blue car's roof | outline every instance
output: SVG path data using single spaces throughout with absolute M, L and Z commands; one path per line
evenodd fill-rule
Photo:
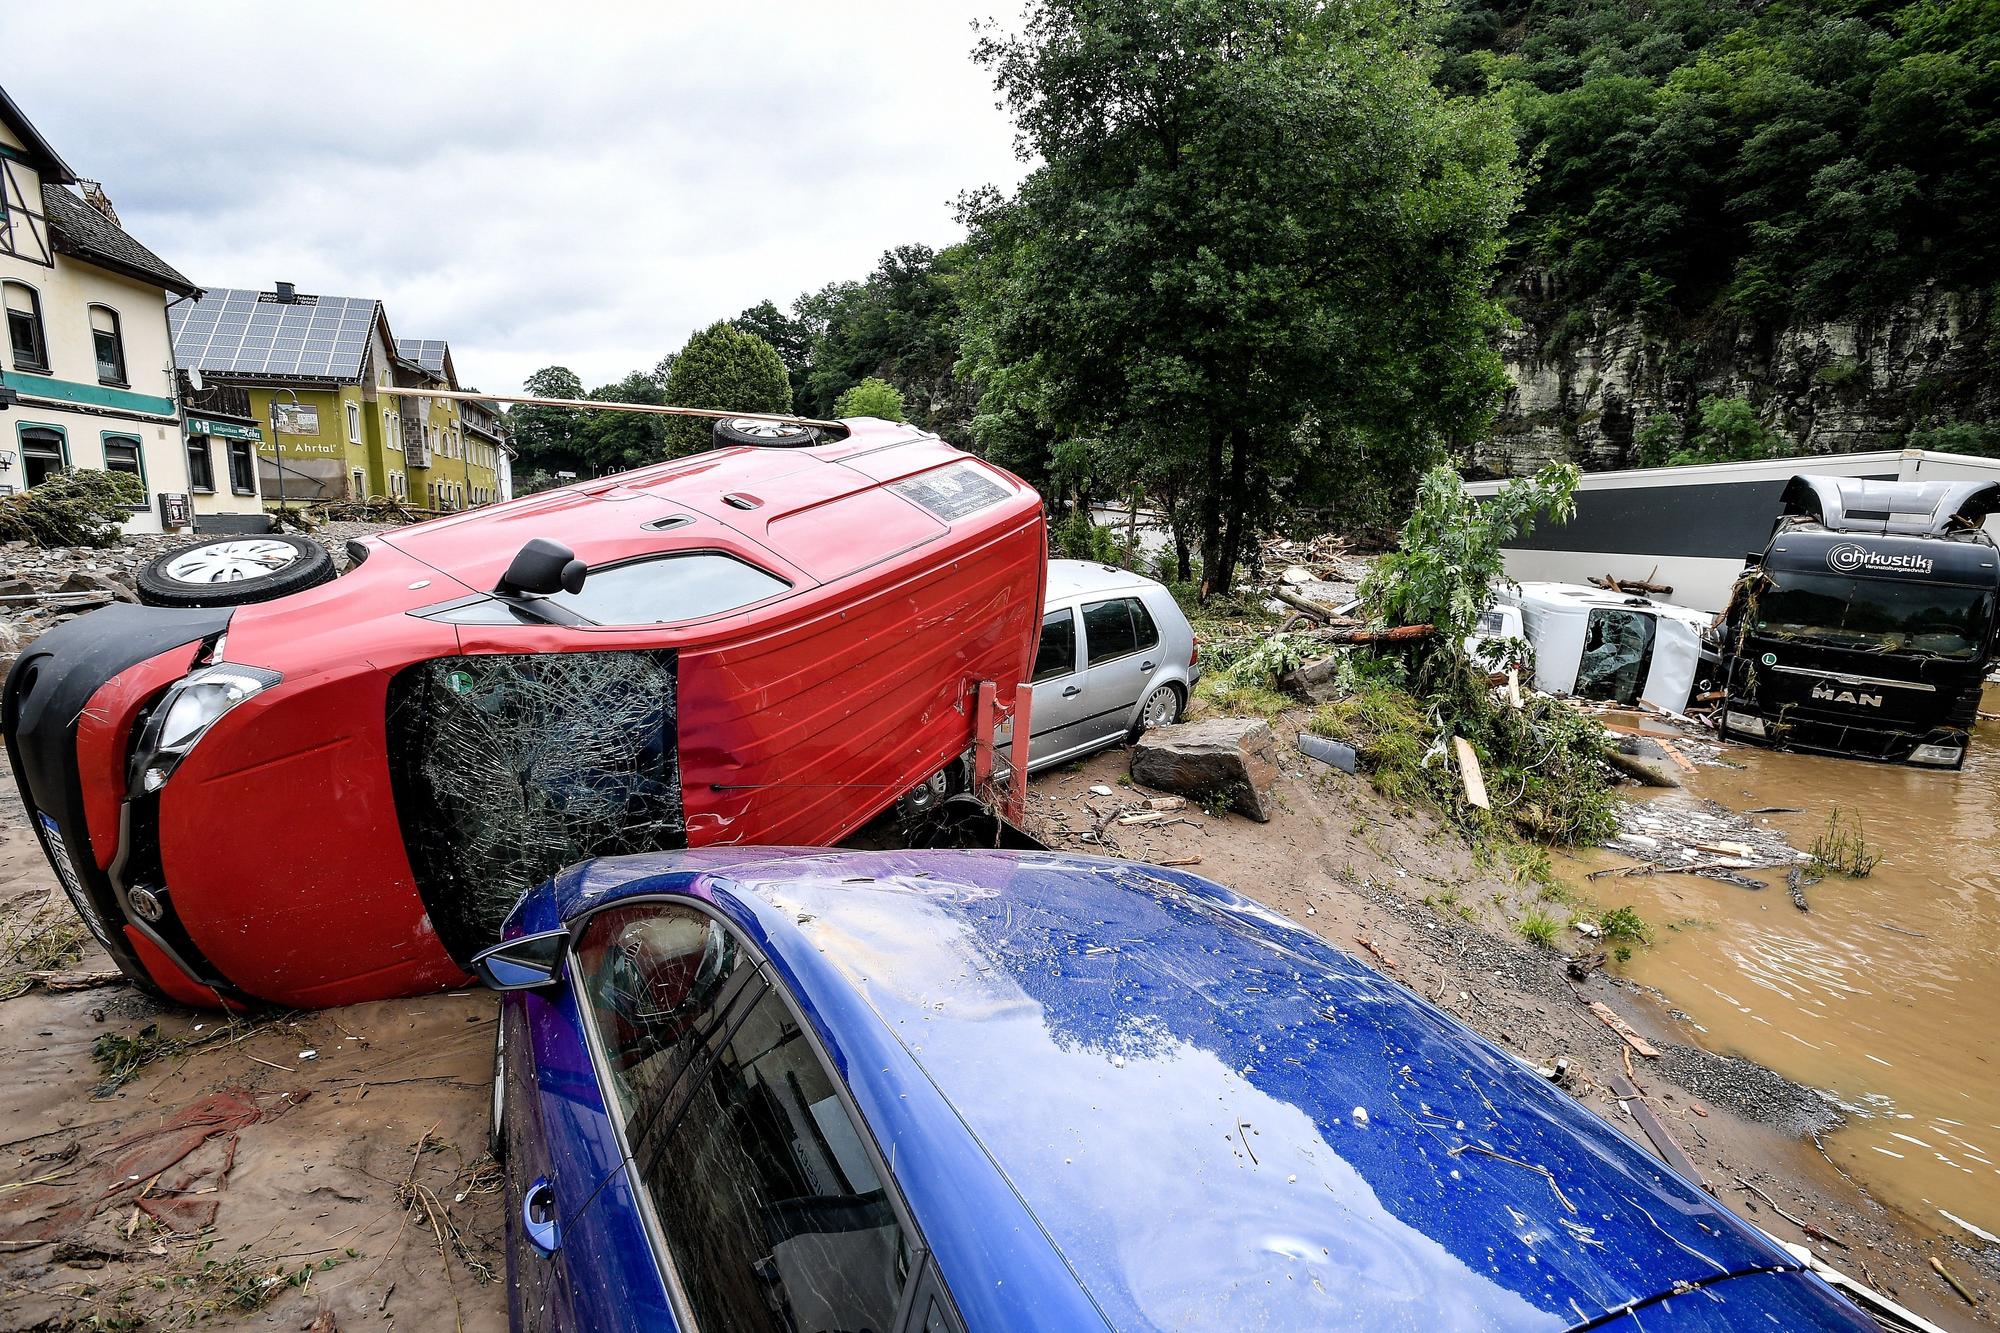
M 631 894 L 681 892 L 708 899 L 752 934 L 793 985 L 846 1077 L 962 1305 L 991 1297 L 998 1282 L 1016 1304 L 1069 1275 L 1111 1327 L 1554 1329 L 1578 1325 L 1674 1289 L 1797 1264 L 1572 1100 L 1435 1008 L 1255 904 L 1191 875 L 1126 862 L 1035 853 L 760 853 L 714 850 L 589 864 L 558 879 L 554 907 L 564 918 Z

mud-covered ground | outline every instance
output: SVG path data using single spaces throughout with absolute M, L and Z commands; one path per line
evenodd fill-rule
M 0 1328 L 185 1327 L 499 1329 L 506 1319 L 500 1180 L 485 1152 L 495 1004 L 478 992 L 232 1021 L 160 1006 L 121 983 L 90 985 L 107 962 L 89 949 L 0 1008 Z M 1053 845 L 1165 862 L 1200 858 L 1191 869 L 1263 900 L 1437 1003 L 1537 1066 L 1568 1059 L 1572 1092 L 1643 1143 L 1635 1122 L 1609 1090 L 1629 1048 L 1585 1006 L 1591 998 L 1607 1002 L 1663 1054 L 1632 1059 L 1632 1078 L 1723 1202 L 1785 1240 L 1809 1242 L 1824 1258 L 1949 1328 L 1976 1328 L 2000 1302 L 2000 1281 L 1988 1259 L 1877 1204 L 1830 1168 L 1810 1136 L 1833 1125 L 1825 1100 L 1750 1063 L 1702 1051 L 1669 1010 L 1601 973 L 1573 986 L 1559 954 L 1527 944 L 1512 928 L 1538 891 L 1503 869 L 1477 866 L 1460 841 L 1422 814 L 1390 808 L 1365 782 L 1290 755 L 1271 824 L 1186 807 L 1153 824 L 1121 825 L 1115 815 L 1151 794 L 1121 782 L 1127 757 L 1115 751 L 1034 782 L 1028 822 Z M 0 941 L 8 949 L 55 890 L 10 789 L 0 801 Z M 1981 1300 L 1969 1309 L 1927 1265 L 1936 1256 Z M 20 988 L 27 968 L 14 964 L 0 996 Z

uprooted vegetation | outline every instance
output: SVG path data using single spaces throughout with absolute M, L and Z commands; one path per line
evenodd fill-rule
M 0 1002 L 25 993 L 50 975 L 75 966 L 83 957 L 87 931 L 69 903 L 54 892 L 44 895 L 30 895 L 0 907 Z
M 1531 844 L 1586 844 L 1609 838 L 1617 830 L 1616 801 L 1602 728 L 1560 699 L 1531 693 L 1516 706 L 1494 690 L 1487 668 L 1472 661 L 1465 647 L 1504 572 L 1499 548 L 1545 511 L 1559 518 L 1569 513 L 1578 474 L 1563 466 L 1511 485 L 1481 505 L 1466 497 L 1456 472 L 1442 466 L 1427 476 L 1397 548 L 1380 558 L 1360 590 L 1374 630 L 1429 625 L 1429 633 L 1391 645 L 1371 643 L 1338 649 L 1336 633 L 1311 630 L 1255 634 L 1239 638 L 1203 683 L 1202 697 L 1218 710 L 1271 715 L 1298 706 L 1277 687 L 1286 674 L 1339 652 L 1332 668 L 1334 701 L 1317 707 L 1305 724 L 1311 732 L 1353 746 L 1377 790 L 1392 800 L 1436 810 L 1482 851 L 1501 854 L 1528 878 L 1546 878 L 1546 862 Z M 1453 752 L 1454 737 L 1469 743 L 1483 776 L 1487 805 L 1475 803 Z
M 123 523 L 131 517 L 135 507 L 143 508 L 147 498 L 139 478 L 123 472 L 81 470 L 54 475 L 26 490 L 0 497 L 0 541 L 26 541 L 42 547 L 107 546 L 119 541 Z

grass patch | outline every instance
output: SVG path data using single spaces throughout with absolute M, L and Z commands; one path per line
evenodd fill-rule
M 1553 915 L 1539 908 L 1530 908 L 1517 923 L 1518 932 L 1526 939 L 1541 948 L 1553 949 L 1562 923 Z
M 1203 678 L 1196 687 L 1195 698 L 1215 713 L 1228 716 L 1255 716 L 1270 720 L 1297 706 L 1296 702 L 1269 684 L 1241 683 L 1224 673 L 1217 673 Z
M 11 999 L 28 991 L 34 984 L 33 973 L 70 969 L 81 961 L 88 935 L 84 924 L 66 900 L 52 893 L 38 902 L 9 907 L 0 919 L 0 1000 Z
M 1825 829 L 1816 837 L 1808 854 L 1810 865 L 1821 874 L 1861 878 L 1868 876 L 1879 862 L 1880 856 L 1870 851 L 1857 816 L 1847 817 L 1837 805 L 1829 816 Z

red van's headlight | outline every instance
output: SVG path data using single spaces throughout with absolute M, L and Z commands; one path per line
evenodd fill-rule
M 264 668 L 221 663 L 194 671 L 169 688 L 156 704 L 141 732 L 129 768 L 130 793 L 135 796 L 159 791 L 179 763 L 213 724 L 238 704 L 283 680 L 280 673 Z

